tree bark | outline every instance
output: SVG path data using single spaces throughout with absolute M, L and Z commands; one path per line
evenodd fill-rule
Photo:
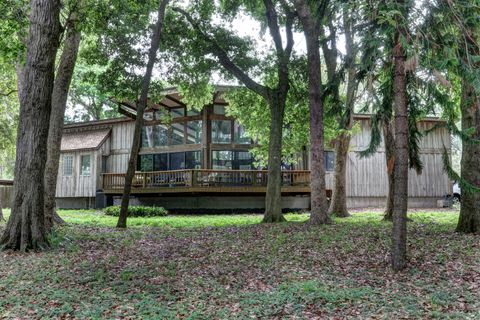
M 394 164 L 395 154 L 394 156 L 395 148 L 395 143 L 393 122 L 391 121 L 388 123 L 384 123 L 383 131 L 384 133 L 385 155 L 386 159 L 386 167 L 388 179 L 388 193 L 386 203 L 386 209 L 384 215 L 384 220 L 389 221 L 393 221 L 393 215 L 394 183 Z
M 462 116 L 462 130 L 474 128 L 474 133 L 472 139 L 480 140 L 480 99 L 472 85 L 467 80 L 463 79 L 462 84 L 461 114 Z M 456 230 L 465 233 L 475 233 L 480 232 L 480 192 L 470 192 L 462 190 L 461 206 L 459 219 Z M 480 144 L 469 141 L 462 141 L 462 148 L 461 171 L 461 178 L 475 187 L 480 187 Z
M 284 117 L 285 103 L 286 98 L 280 97 L 278 93 L 274 93 L 270 102 L 271 118 L 269 138 L 268 178 L 267 182 L 266 203 L 264 217 L 262 222 L 267 223 L 280 222 L 287 221 L 282 214 L 281 192 L 282 176 L 281 178 L 282 143 L 283 121 Z
M 406 33 L 403 27 L 399 27 L 395 37 L 395 45 L 393 49 L 394 65 L 394 76 L 393 83 L 394 87 L 395 135 L 394 170 L 393 227 L 392 256 L 392 268 L 396 271 L 402 270 L 406 267 L 407 231 L 406 225 L 407 221 L 408 194 L 408 107 L 406 89 L 406 68 L 405 70 L 406 55 L 405 50 L 402 45 L 402 38 L 406 40 Z M 399 5 L 404 5 L 402 1 L 398 1 Z
M 22 73 L 21 89 L 19 93 L 20 107 L 20 119 L 17 133 L 16 156 L 16 161 L 14 177 L 14 191 L 11 215 L 4 233 L 0 240 L 0 246 L 4 249 L 9 249 L 26 251 L 47 248 L 49 244 L 45 228 L 44 207 L 44 176 L 47 153 L 47 146 L 48 132 L 54 76 L 55 59 L 59 41 L 60 27 L 59 19 L 60 1 L 56 0 L 30 0 L 30 24 L 27 45 L 26 63 Z
M 140 147 L 141 135 L 144 119 L 144 111 L 147 104 L 148 95 L 153 69 L 160 44 L 164 21 L 165 11 L 169 0 L 161 0 L 158 11 L 158 17 L 152 37 L 145 74 L 143 78 L 140 99 L 137 105 L 137 111 L 134 134 L 125 182 L 124 190 L 122 198 L 120 214 L 117 224 L 117 228 L 127 228 L 127 223 L 128 209 L 132 185 L 132 181 L 135 174 L 137 159 Z
M 311 180 L 310 184 L 311 194 L 311 211 L 309 223 L 314 224 L 327 224 L 331 223 L 331 219 L 328 213 L 328 202 L 326 194 L 325 173 L 324 144 L 323 107 L 321 72 L 320 43 L 319 39 L 320 33 L 318 21 L 308 5 L 304 0 L 295 0 L 295 6 L 301 22 L 303 26 L 307 47 L 309 90 L 310 128 L 311 160 Z
M 64 42 L 64 46 L 53 87 L 52 100 L 52 107 L 48 139 L 47 160 L 46 164 L 44 181 L 45 185 L 45 202 L 44 206 L 45 214 L 45 224 L 47 232 L 51 230 L 54 224 L 61 224 L 65 223 L 55 210 L 56 206 L 55 198 L 60 156 L 60 148 L 63 129 L 65 112 L 69 89 L 75 66 L 81 37 L 81 33 L 77 27 L 77 16 L 75 12 L 72 12 L 66 24 L 66 34 Z

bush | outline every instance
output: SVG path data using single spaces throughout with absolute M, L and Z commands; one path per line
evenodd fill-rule
M 165 208 L 161 207 L 138 206 L 129 206 L 128 211 L 128 217 L 152 217 L 165 216 L 169 213 Z M 114 216 L 118 217 L 120 213 L 120 206 L 111 206 L 104 209 L 104 213 L 107 215 Z

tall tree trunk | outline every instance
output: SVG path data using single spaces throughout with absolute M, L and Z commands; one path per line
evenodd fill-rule
M 331 219 L 328 213 L 328 202 L 326 194 L 325 173 L 324 145 L 323 108 L 321 73 L 320 44 L 319 38 L 320 33 L 318 21 L 306 2 L 302 0 L 296 0 L 295 4 L 300 20 L 303 26 L 307 47 L 309 90 L 310 126 L 311 162 L 311 181 L 310 185 L 311 193 L 311 211 L 309 223 L 314 224 L 327 224 L 331 223 Z
M 393 220 L 393 216 L 394 184 L 394 162 L 395 143 L 393 122 L 384 123 L 383 131 L 384 135 L 385 152 L 386 162 L 386 167 L 388 179 L 388 193 L 386 201 L 386 209 L 384 215 L 384 220 L 391 221 Z
M 281 175 L 282 134 L 285 104 L 286 97 L 283 97 L 275 91 L 274 95 L 270 100 L 271 120 L 269 138 L 268 178 L 267 182 L 266 201 L 266 205 L 264 217 L 262 222 L 267 223 L 286 221 L 282 214 L 281 191 L 282 178 Z
M 0 240 L 0 246 L 4 249 L 23 250 L 21 251 L 41 249 L 49 246 L 45 228 L 44 207 L 44 176 L 47 153 L 47 144 L 52 94 L 54 79 L 55 59 L 59 41 L 60 27 L 59 17 L 60 1 L 56 0 L 30 0 L 30 23 L 27 47 L 26 63 L 22 73 L 21 89 L 19 93 L 20 107 L 20 119 L 17 133 L 16 160 L 14 179 L 14 191 L 11 215 L 4 233 Z
M 55 198 L 60 155 L 60 147 L 64 122 L 65 112 L 69 89 L 75 66 L 81 37 L 81 33 L 77 27 L 77 17 L 75 12 L 72 12 L 66 26 L 66 34 L 64 42 L 64 46 L 56 76 L 52 96 L 52 108 L 48 138 L 47 161 L 45 171 L 45 202 L 44 206 L 45 214 L 45 226 L 48 233 L 55 223 L 60 224 L 64 223 L 63 219 L 58 215 L 55 209 L 56 207 Z
M 408 111 L 406 87 L 406 68 L 405 70 L 406 54 L 402 44 L 406 37 L 406 33 L 403 27 L 400 26 L 396 35 L 395 44 L 393 49 L 394 65 L 394 76 L 393 83 L 394 87 L 395 135 L 394 170 L 394 187 L 393 230 L 392 255 L 392 266 L 395 271 L 403 270 L 406 266 L 407 232 L 406 224 L 407 220 L 408 194 Z M 404 5 L 403 1 L 397 1 L 401 7 Z
M 151 46 L 149 51 L 148 60 L 145 73 L 142 84 L 140 99 L 137 105 L 137 113 L 134 134 L 128 167 L 127 173 L 125 179 L 125 184 L 122 198 L 120 214 L 117 224 L 117 228 L 127 228 L 127 223 L 128 209 L 132 185 L 132 181 L 135 174 L 137 158 L 140 147 L 141 133 L 144 120 L 144 110 L 147 104 L 148 94 L 152 73 L 161 39 L 165 13 L 168 0 L 161 0 L 158 11 L 158 19 L 155 26 L 151 41 Z
M 346 217 L 350 216 L 347 207 L 346 184 L 346 177 L 348 154 L 350 142 L 350 134 L 346 133 L 342 133 L 335 139 L 335 160 L 334 183 L 332 192 L 332 196 L 330 204 L 329 213 L 338 217 Z
M 466 80 L 462 80 L 462 96 L 461 103 L 462 125 L 463 130 L 474 128 L 474 133 L 472 139 L 480 140 L 480 99 L 472 85 Z M 456 230 L 459 232 L 470 233 L 480 232 L 480 192 L 469 192 L 462 190 L 462 194 L 460 214 Z M 461 178 L 473 186 L 480 187 L 480 144 L 469 141 L 462 141 L 462 148 L 461 171 Z

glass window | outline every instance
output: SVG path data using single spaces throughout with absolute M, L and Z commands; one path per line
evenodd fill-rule
M 164 154 L 155 154 L 153 157 L 153 170 L 156 171 L 164 171 L 168 170 L 168 154 L 166 153 L 162 153 Z
M 199 151 L 193 151 L 189 152 L 186 152 L 185 155 L 185 164 L 186 162 L 185 168 L 188 169 L 201 169 L 201 152 Z
M 212 167 L 213 169 L 222 170 L 229 170 L 233 169 L 232 163 L 233 157 L 233 152 L 231 151 L 212 151 Z
M 154 136 L 154 146 L 156 147 L 167 146 L 168 144 L 168 127 L 164 125 L 157 125 L 156 127 L 155 125 Z
M 63 155 L 62 159 L 63 163 L 63 176 L 71 176 L 73 173 L 73 155 Z
M 252 168 L 253 162 L 253 158 L 251 153 L 247 151 L 236 151 L 234 155 L 234 158 L 233 169 L 238 170 L 251 170 Z
M 212 143 L 231 143 L 231 121 L 227 120 L 213 120 L 212 123 Z
M 185 169 L 185 154 L 184 152 L 180 152 L 178 153 L 170 153 L 169 156 L 170 160 L 169 163 L 170 167 L 169 170 L 176 170 Z
M 235 121 L 234 125 L 235 143 L 240 144 L 251 144 L 251 139 L 246 135 L 245 128 L 236 121 Z
M 91 162 L 90 155 L 83 155 L 81 156 L 81 160 L 80 175 L 83 176 L 90 176 L 91 172 Z
M 154 145 L 154 141 L 153 137 L 154 127 L 152 126 L 146 126 L 142 128 L 142 144 L 141 144 L 143 148 L 152 148 Z
M 152 112 L 145 112 L 144 115 L 144 120 L 149 121 L 153 120 L 154 118 L 154 113 Z
M 226 106 L 224 105 L 214 105 L 213 109 L 214 113 L 214 114 L 221 115 L 225 115 L 226 113 Z
M 194 121 L 188 121 L 187 124 L 187 144 L 197 144 L 202 142 L 202 120 L 196 120 Z
M 182 106 L 182 108 L 174 108 L 170 109 L 172 119 L 173 118 L 177 118 L 186 116 L 185 115 L 185 110 Z
M 334 151 L 325 151 L 325 170 L 328 171 L 333 171 L 335 166 L 335 155 Z
M 138 169 L 143 172 L 148 172 L 153 171 L 153 162 L 154 160 L 153 155 L 149 154 L 150 155 L 140 155 L 139 158 Z
M 201 114 L 202 113 L 194 109 L 190 109 L 188 110 L 187 111 L 187 116 L 196 116 Z
M 184 143 L 184 124 L 183 122 L 181 123 L 173 123 L 172 126 L 171 145 L 179 145 Z

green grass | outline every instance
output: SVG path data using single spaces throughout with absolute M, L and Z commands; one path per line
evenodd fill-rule
M 129 218 L 129 230 L 120 231 L 113 228 L 117 218 L 105 216 L 98 211 L 63 211 L 59 213 L 69 224 L 52 235 L 52 249 L 46 252 L 25 254 L 7 253 L 0 254 L 0 318 L 72 318 L 109 319 L 126 317 L 149 319 L 235 319 L 256 318 L 271 319 L 376 318 L 380 319 L 401 318 L 480 319 L 480 239 L 478 235 L 464 235 L 453 232 L 459 215 L 457 211 L 411 211 L 408 233 L 409 268 L 401 273 L 390 272 L 389 261 L 391 223 L 382 221 L 381 212 L 355 212 L 351 218 L 335 219 L 333 225 L 313 227 L 303 223 L 309 216 L 305 214 L 288 214 L 286 223 L 275 225 L 258 224 L 262 215 L 212 215 Z

